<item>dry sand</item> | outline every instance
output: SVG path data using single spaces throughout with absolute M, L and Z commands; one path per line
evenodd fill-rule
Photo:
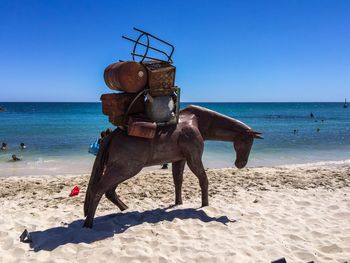
M 202 262 L 268 262 L 285 256 L 287 262 L 350 262 L 350 166 L 307 166 L 290 166 L 270 168 L 234 169 L 218 169 L 208 170 L 210 201 L 210 207 L 200 208 L 200 191 L 196 177 L 187 171 L 185 175 L 183 190 L 184 205 L 171 207 L 174 201 L 174 188 L 170 171 L 146 171 L 118 187 L 118 193 L 130 209 L 122 212 L 104 197 L 97 210 L 93 229 L 83 229 L 83 205 L 86 188 L 89 176 L 55 176 L 0 178 L 0 199 L 1 203 L 0 232 L 0 262 Z M 27 228 L 33 240 L 32 244 L 19 242 L 19 235 Z M 67 197 L 74 184 L 80 186 L 82 191 L 77 197 Z

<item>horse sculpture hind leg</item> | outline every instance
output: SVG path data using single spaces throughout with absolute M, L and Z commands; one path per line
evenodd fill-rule
M 134 176 L 142 170 L 142 166 L 136 164 L 127 167 L 122 165 L 115 165 L 111 164 L 113 165 L 108 165 L 104 173 L 101 178 L 96 185 L 92 186 L 90 195 L 90 199 L 87 211 L 87 216 L 84 223 L 84 227 L 92 228 L 93 221 L 96 210 L 102 196 L 106 193 L 112 190 L 114 191 L 117 186 L 124 181 Z M 120 202 L 119 198 L 117 198 Z
M 173 178 L 175 186 L 175 205 L 180 205 L 183 203 L 182 200 L 182 189 L 183 175 L 184 169 L 186 162 L 185 160 L 180 160 L 180 161 L 172 163 L 172 168 Z
M 86 215 L 87 216 L 84 223 L 84 227 L 91 228 L 92 228 L 93 220 L 96 210 L 97 207 L 100 200 L 103 195 L 110 187 L 110 180 L 111 175 L 106 171 L 102 178 L 101 179 L 96 186 L 93 186 L 90 193 L 89 203 L 87 208 Z M 116 184 L 113 185 L 117 185 L 117 182 Z
M 116 193 L 116 190 L 117 186 L 109 190 L 105 193 L 106 198 L 112 202 L 114 204 L 122 211 L 126 210 L 128 207 L 121 201 Z

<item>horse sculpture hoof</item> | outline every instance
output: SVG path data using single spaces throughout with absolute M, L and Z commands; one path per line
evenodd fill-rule
M 175 198 L 175 205 L 182 205 L 183 203 L 182 198 Z
M 90 228 L 91 230 L 92 226 L 92 223 L 88 222 L 87 223 L 86 219 L 83 225 L 84 228 Z
M 125 205 L 123 205 L 119 207 L 121 211 L 123 211 L 129 208 L 128 207 L 128 206 L 124 204 Z

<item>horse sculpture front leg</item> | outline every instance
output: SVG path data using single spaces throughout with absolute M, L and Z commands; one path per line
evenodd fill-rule
M 202 198 L 202 206 L 208 206 L 209 204 L 208 191 L 208 179 L 204 168 L 202 162 L 200 158 L 189 158 L 189 160 L 187 160 L 188 165 L 190 169 L 196 176 L 199 180 L 200 188 L 201 186 Z
M 182 198 L 182 189 L 183 175 L 184 169 L 186 162 L 185 160 L 183 160 L 176 162 L 172 163 L 172 168 L 173 178 L 175 186 L 175 205 L 180 205 L 183 203 Z
M 179 141 L 182 151 L 186 159 L 188 165 L 190 169 L 196 176 L 199 180 L 200 185 L 202 194 L 202 206 L 209 206 L 208 195 L 208 180 L 202 161 L 202 156 L 204 148 L 204 141 L 198 129 L 194 127 L 186 127 L 182 130 L 182 134 Z

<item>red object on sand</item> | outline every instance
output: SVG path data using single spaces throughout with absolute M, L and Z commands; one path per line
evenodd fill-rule
M 80 190 L 78 186 L 75 186 L 72 190 L 70 194 L 68 195 L 71 197 L 79 194 Z

